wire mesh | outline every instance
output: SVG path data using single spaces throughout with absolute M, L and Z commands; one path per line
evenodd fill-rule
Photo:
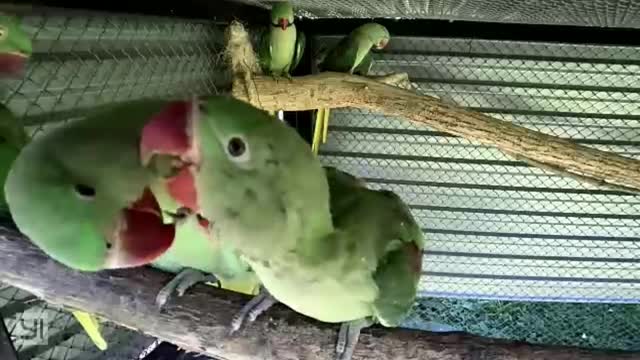
M 179 20 L 121 15 L 90 13 L 72 16 L 61 13 L 41 13 L 24 17 L 23 26 L 33 37 L 34 54 L 28 65 L 25 80 L 7 81 L 8 88 L 3 95 L 3 102 L 29 126 L 71 119 L 96 108 L 129 100 L 157 97 L 171 98 L 177 96 L 218 93 L 218 86 L 227 86 L 228 74 L 220 65 L 224 28 L 213 22 Z
M 640 336 L 637 325 L 640 297 L 640 197 L 588 184 L 516 161 L 494 148 L 405 121 L 357 109 L 334 109 L 331 113 L 328 142 L 319 149 L 323 163 L 341 168 L 363 178 L 371 188 L 394 190 L 408 203 L 428 239 L 420 288 L 421 304 L 405 326 L 432 329 L 460 329 L 483 335 L 555 344 L 638 350 Z M 640 48 L 630 47 L 444 38 L 393 37 L 385 52 L 375 54 L 372 76 L 406 71 L 417 91 L 541 132 L 573 140 L 584 145 L 638 159 L 640 152 Z M 316 36 L 318 47 L 330 47 L 340 36 Z
M 213 94 L 228 86 L 229 77 L 222 66 L 223 27 L 215 22 L 83 12 L 72 14 L 51 10 L 43 11 L 36 9 L 22 20 L 23 27 L 33 38 L 34 54 L 30 60 L 23 80 L 3 80 L 1 99 L 36 136 L 42 131 L 102 107 L 130 100 L 157 97 L 171 98 L 176 96 Z M 154 343 L 155 339 L 108 322 L 103 323 L 102 334 L 110 348 L 101 352 L 91 341 L 70 312 L 43 302 L 30 294 L 6 285 L 0 292 L 0 309 L 14 342 L 20 359 L 55 360 L 133 360 Z M 34 329 L 43 333 L 32 339 Z
M 321 149 L 321 161 L 363 177 L 371 187 L 395 190 L 410 204 L 428 239 L 419 303 L 404 326 L 435 330 L 462 329 L 476 334 L 543 343 L 637 350 L 640 343 L 638 319 L 640 296 L 640 203 L 638 197 L 582 183 L 514 161 L 494 149 L 397 119 L 352 109 L 332 110 L 329 140 Z M 504 120 L 591 146 L 637 158 L 640 142 L 640 48 L 629 47 L 439 38 L 394 38 L 384 53 L 375 55 L 374 74 L 405 71 L 421 91 Z M 96 14 L 69 15 L 51 13 L 30 15 L 24 19 L 26 29 L 33 35 L 35 52 L 23 81 L 10 81 L 2 96 L 5 104 L 36 131 L 46 124 L 78 117 L 92 109 L 132 99 L 215 93 L 229 84 L 227 74 L 221 66 L 222 26 L 213 22 Z M 34 351 L 37 359 L 84 358 L 87 351 L 97 358 L 129 359 L 128 355 L 94 354 L 86 336 L 76 334 L 59 342 L 61 346 Z M 32 311 L 50 312 L 51 327 L 64 329 L 75 325 L 68 313 L 40 303 Z M 140 351 L 139 335 L 114 327 L 113 336 L 123 341 L 112 350 Z M 12 294 L 2 309 L 26 302 Z M 317 37 L 319 44 L 330 44 L 336 37 Z
M 320 1 L 308 0 L 292 0 L 299 16 L 311 18 L 367 18 L 438 19 L 538 24 L 640 28 L 640 3 L 632 0 L 464 0 L 404 0 L 400 1 L 378 0 L 353 0 L 349 1 L 331 0 Z M 276 0 L 236 0 L 242 2 L 267 7 Z

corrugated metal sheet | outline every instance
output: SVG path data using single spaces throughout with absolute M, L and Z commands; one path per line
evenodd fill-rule
M 364 177 L 370 187 L 395 190 L 407 201 L 429 240 L 424 259 L 424 274 L 420 288 L 422 296 L 469 297 L 536 300 L 640 302 L 640 197 L 592 186 L 515 161 L 496 149 L 399 119 L 386 117 L 356 109 L 332 110 L 328 142 L 320 148 L 323 162 Z M 414 84 L 426 93 L 451 99 L 463 106 L 546 133 L 573 139 L 586 145 L 636 158 L 640 157 L 640 48 L 462 39 L 394 37 L 386 51 L 377 55 L 373 73 L 408 72 Z M 320 43 L 331 44 L 337 37 L 318 37 Z

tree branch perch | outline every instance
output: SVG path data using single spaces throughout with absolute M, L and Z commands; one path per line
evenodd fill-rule
M 203 285 L 196 286 L 180 298 L 171 299 L 162 312 L 154 304 L 156 292 L 170 279 L 172 275 L 148 268 L 90 273 L 75 271 L 63 266 L 49 258 L 16 231 L 0 227 L 0 271 L 3 275 L 2 281 L 30 292 L 51 303 L 92 312 L 112 321 L 170 342 L 189 350 L 228 360 L 261 360 L 265 359 L 284 360 L 333 360 L 337 330 L 337 325 L 324 324 L 296 314 L 282 305 L 275 306 L 251 325 L 242 329 L 238 335 L 228 336 L 228 327 L 232 317 L 248 299 L 247 296 Z M 481 338 L 460 333 L 441 334 L 409 330 L 374 327 L 364 331 L 352 360 L 389 360 L 393 359 L 450 360 L 476 359 L 480 360 L 543 359 L 566 360 L 594 360 L 633 359 L 634 354 L 617 352 L 609 353 L 562 347 L 546 347 Z
M 398 116 L 452 134 L 487 145 L 494 146 L 509 155 L 541 168 L 577 178 L 599 186 L 606 186 L 629 192 L 640 192 L 640 161 L 577 144 L 573 141 L 549 135 L 475 112 L 462 109 L 445 103 L 435 98 L 386 84 L 369 78 L 339 73 L 326 72 L 315 75 L 297 77 L 290 80 L 263 76 L 254 76 L 251 80 L 251 87 L 255 89 L 255 95 L 249 97 L 246 92 L 247 84 L 244 78 L 235 78 L 232 91 L 234 96 L 266 110 L 276 110 L 299 111 L 316 109 L 322 107 L 332 108 L 355 107 L 391 116 Z M 391 83 L 399 79 L 388 77 Z

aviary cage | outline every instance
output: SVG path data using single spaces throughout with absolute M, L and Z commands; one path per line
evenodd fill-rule
M 477 335 L 551 345 L 567 345 L 598 349 L 640 351 L 640 200 L 636 195 L 588 183 L 526 164 L 492 147 L 400 119 L 353 108 L 332 110 L 328 141 L 320 150 L 321 161 L 362 177 L 370 187 L 394 190 L 407 201 L 429 240 L 419 301 L 405 326 L 430 331 L 465 331 Z M 640 160 L 640 4 L 632 1 L 403 1 L 368 1 L 295 1 L 301 28 L 310 40 L 309 54 L 337 40 L 353 24 L 376 18 L 398 30 L 412 18 L 413 27 L 393 33 L 389 48 L 374 55 L 373 75 L 406 72 L 418 91 L 455 102 L 458 106 L 577 143 Z M 20 10 L 25 28 L 34 38 L 34 53 L 24 79 L 6 82 L 2 100 L 34 133 L 55 122 L 82 116 L 84 112 L 107 104 L 140 98 L 227 92 L 231 84 L 222 55 L 226 20 L 208 20 L 214 16 L 191 18 L 124 14 L 125 10 L 110 13 L 37 8 Z M 19 337 L 21 319 L 47 318 L 51 339 L 46 345 L 24 345 L 15 341 L 20 359 L 132 359 L 154 339 L 113 325 L 105 334 L 112 348 L 103 353 L 94 348 L 69 314 L 13 287 L 4 287 L 0 311 L 11 334 Z M 310 116 L 300 113 L 286 117 L 308 137 Z M 259 10 L 269 6 L 269 1 L 244 1 Z M 452 19 L 452 24 L 421 22 L 415 19 Z M 518 24 L 526 24 L 535 32 L 524 35 Z M 311 73 L 310 58 L 299 73 Z M 551 25 L 571 25 L 555 33 Z M 415 30 L 428 25 L 445 30 Z M 581 33 L 595 38 L 591 40 L 574 36 Z M 536 24 L 542 40 L 536 38 Z

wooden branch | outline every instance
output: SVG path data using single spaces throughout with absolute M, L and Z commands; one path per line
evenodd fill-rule
M 276 305 L 249 327 L 245 327 L 238 335 L 228 336 L 228 327 L 232 317 L 249 298 L 243 295 L 203 285 L 196 286 L 181 298 L 172 299 L 163 311 L 158 311 L 153 302 L 157 292 L 172 276 L 149 268 L 93 273 L 87 273 L 71 270 L 50 259 L 17 232 L 0 227 L 0 270 L 2 281 L 30 292 L 54 304 L 89 311 L 115 322 L 170 342 L 189 350 L 228 360 L 259 360 L 264 359 L 285 360 L 304 359 L 333 360 L 338 325 L 324 324 L 296 314 L 282 305 Z M 409 330 L 373 327 L 363 332 L 352 360 L 398 359 L 445 360 L 480 359 L 493 360 L 521 359 L 590 360 L 631 359 L 638 354 L 597 352 L 565 347 L 547 347 L 480 338 L 460 333 L 440 334 Z
M 396 116 L 429 126 L 437 130 L 453 134 L 487 145 L 494 146 L 509 155 L 544 169 L 575 177 L 594 184 L 631 192 L 640 192 L 640 161 L 615 154 L 580 145 L 572 141 L 549 135 L 475 112 L 462 109 L 433 98 L 367 78 L 339 73 L 326 72 L 321 74 L 298 77 L 289 80 L 263 76 L 252 77 L 250 86 L 256 89 L 257 96 L 248 97 L 245 90 L 248 86 L 243 78 L 234 78 L 233 93 L 235 97 L 267 110 L 303 111 L 326 107 L 331 108 L 356 107 L 391 116 Z

